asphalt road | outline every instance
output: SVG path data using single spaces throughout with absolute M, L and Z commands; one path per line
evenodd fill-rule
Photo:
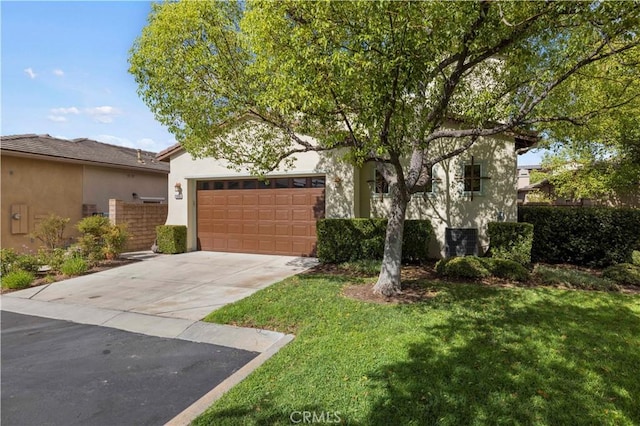
M 259 354 L 257 353 L 210 344 L 196 343 L 183 340 L 155 337 L 108 328 L 24 315 L 1 311 L 1 424 L 6 425 L 159 425 L 167 422 Z

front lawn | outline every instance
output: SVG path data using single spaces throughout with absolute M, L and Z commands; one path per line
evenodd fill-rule
M 299 423 L 307 411 L 309 419 L 365 425 L 413 424 L 417 425 L 504 424 L 640 424 L 640 295 L 551 289 L 502 288 L 471 284 L 446 283 L 423 280 L 418 282 L 430 296 L 418 304 L 374 304 L 343 297 L 342 288 L 354 280 L 334 275 L 301 275 L 286 280 L 209 315 L 207 321 L 293 332 L 297 338 L 227 394 L 194 422 L 201 425 L 262 425 Z M 371 280 L 360 279 L 361 285 L 370 285 Z

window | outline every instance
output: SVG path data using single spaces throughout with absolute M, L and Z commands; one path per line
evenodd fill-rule
M 481 164 L 464 164 L 464 192 L 481 192 Z
M 425 185 L 415 187 L 416 193 L 429 194 L 433 194 L 434 190 L 435 172 L 435 168 L 436 167 L 432 168 L 430 179 L 425 183 Z
M 241 189 L 245 190 L 262 189 L 294 189 L 317 188 L 325 188 L 325 176 L 315 176 L 313 177 L 274 178 L 269 180 L 247 179 L 213 180 L 203 181 L 197 181 L 196 186 L 197 190 L 236 190 Z
M 374 186 L 373 193 L 376 194 L 388 194 L 389 192 L 389 185 L 385 178 L 376 170 L 378 169 L 374 169 L 374 182 L 373 180 Z

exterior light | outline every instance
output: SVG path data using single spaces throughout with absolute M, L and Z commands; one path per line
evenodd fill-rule
M 177 182 L 174 187 L 174 191 L 175 199 L 182 199 L 183 197 L 181 183 Z

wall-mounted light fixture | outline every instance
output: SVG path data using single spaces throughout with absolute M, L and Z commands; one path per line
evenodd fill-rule
M 174 191 L 175 199 L 182 199 L 183 197 L 181 183 L 177 182 L 174 187 Z

